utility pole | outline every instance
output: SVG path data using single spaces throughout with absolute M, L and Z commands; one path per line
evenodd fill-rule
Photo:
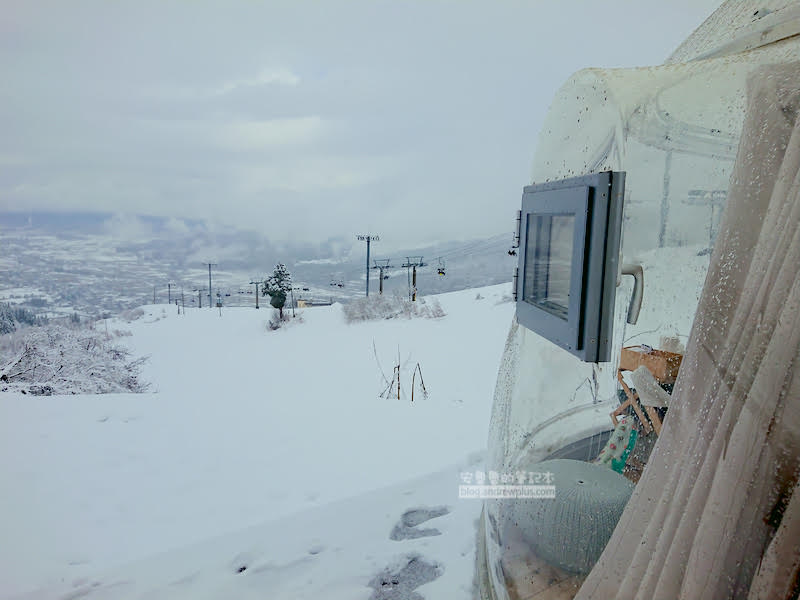
M 168 304 L 171 304 L 171 282 L 168 282 Z
M 409 296 L 412 301 L 416 301 L 416 271 L 417 267 L 422 267 L 427 265 L 422 261 L 423 256 L 418 256 L 414 257 L 407 257 L 407 262 L 401 266 L 407 269 L 407 274 L 409 269 L 413 269 L 413 280 L 409 284 Z
M 212 291 L 212 285 L 211 270 L 212 266 L 217 266 L 217 263 L 207 263 L 208 266 L 209 280 L 208 292 L 209 308 L 213 308 Z
M 375 235 L 357 235 L 357 239 L 360 241 L 366 241 L 367 245 L 366 270 L 366 296 L 369 297 L 369 272 L 370 268 L 369 264 L 370 256 L 370 245 L 371 241 L 380 241 L 379 236 Z
M 382 295 L 383 291 L 384 270 L 386 269 L 393 268 L 393 266 L 389 265 L 390 259 L 377 259 L 373 261 L 374 265 L 372 269 L 379 269 L 379 294 Z
M 156 302 L 156 288 L 154 285 L 153 294 L 153 303 L 155 306 Z
M 259 309 L 259 283 L 254 277 L 254 280 L 249 283 L 255 285 L 255 297 L 256 303 L 254 308 Z
M 184 317 L 185 315 L 185 310 L 184 291 L 182 285 L 181 287 L 181 303 L 183 311 Z

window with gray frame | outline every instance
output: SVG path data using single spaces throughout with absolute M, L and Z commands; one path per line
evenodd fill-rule
M 610 360 L 613 308 L 618 267 L 624 176 L 624 172 L 605 172 L 524 187 L 520 231 L 519 275 L 517 281 L 517 318 L 521 324 L 588 362 L 605 362 Z

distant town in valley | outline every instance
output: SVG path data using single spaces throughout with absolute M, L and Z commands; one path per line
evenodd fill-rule
M 84 318 L 104 318 L 144 304 L 176 302 L 188 308 L 208 305 L 210 264 L 211 268 L 211 294 L 214 305 L 255 307 L 255 281 L 262 281 L 279 262 L 286 264 L 292 276 L 294 301 L 298 306 L 342 302 L 366 295 L 366 246 L 354 236 L 328 239 L 318 244 L 273 242 L 259 233 L 212 225 L 197 220 L 95 213 L 0 213 L 0 300 L 44 317 L 77 316 Z M 512 281 L 516 260 L 513 250 L 513 220 L 509 217 L 509 231 L 479 239 L 442 242 L 432 246 L 383 253 L 382 246 L 402 247 L 402 237 L 380 231 L 382 241 L 372 243 L 369 266 L 370 294 L 387 293 L 406 295 L 412 293 L 412 265 L 417 264 L 416 294 L 422 296 Z

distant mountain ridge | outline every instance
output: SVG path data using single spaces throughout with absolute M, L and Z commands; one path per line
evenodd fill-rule
M 119 213 L 103 212 L 43 212 L 23 211 L 25 212 L 0 212 L 0 229 L 17 229 L 26 228 L 52 230 L 78 229 L 85 232 L 96 232 L 102 230 L 105 224 Z M 170 219 L 162 217 L 142 215 L 136 215 L 135 217 L 157 229 L 162 227 Z M 180 219 L 185 222 L 199 227 L 203 225 L 202 220 Z
M 208 263 L 212 263 L 212 300 L 219 293 L 225 305 L 254 304 L 252 281 L 263 279 L 279 261 L 286 263 L 292 273 L 297 298 L 342 301 L 365 294 L 366 284 L 366 244 L 340 235 L 316 244 L 301 242 L 274 242 L 256 232 L 209 224 L 198 220 L 104 213 L 0 212 L 0 299 L 53 316 L 76 312 L 88 316 L 112 314 L 154 301 L 166 303 L 168 296 L 174 302 L 182 287 L 187 307 L 208 302 Z M 401 266 L 422 259 L 425 265 L 417 269 L 417 291 L 423 295 L 510 282 L 517 261 L 508 256 L 511 232 L 476 240 L 447 242 L 383 255 L 380 243 L 372 245 L 371 259 L 388 259 L 391 268 L 385 270 L 384 289 L 390 293 L 409 294 L 411 269 Z M 378 269 L 370 268 L 370 293 L 378 293 L 380 283 Z

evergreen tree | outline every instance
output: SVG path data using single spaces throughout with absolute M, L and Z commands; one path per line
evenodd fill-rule
M 47 323 L 47 318 L 39 316 L 27 309 L 15 306 L 9 303 L 0 303 L 0 334 L 12 333 L 17 330 L 17 325 L 21 324 L 37 326 Z
M 12 312 L 12 307 L 9 305 L 4 303 L 0 303 L 0 334 L 4 334 L 14 332 L 16 329 L 16 324 Z
M 270 304 L 279 310 L 280 318 L 283 318 L 282 310 L 285 305 L 287 295 L 291 290 L 291 276 L 286 266 L 282 263 L 278 263 L 275 268 L 272 275 L 268 276 L 263 283 L 262 291 L 264 295 L 270 296 Z

